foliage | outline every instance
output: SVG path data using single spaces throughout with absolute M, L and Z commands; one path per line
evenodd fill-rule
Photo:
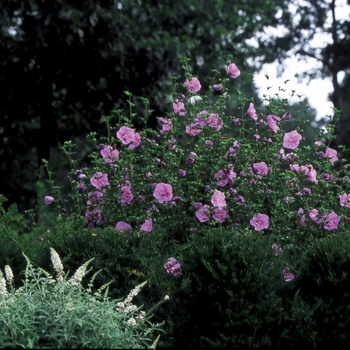
M 1 145 L 0 156 L 3 169 L 0 180 L 0 192 L 5 194 L 11 203 L 17 202 L 21 209 L 34 206 L 34 184 L 40 177 L 37 172 L 42 160 L 57 156 L 57 147 L 69 138 L 80 145 L 79 155 L 82 159 L 92 150 L 81 137 L 91 131 L 101 132 L 104 126 L 99 122 L 102 117 L 108 115 L 115 109 L 128 109 L 123 91 L 133 91 L 136 110 L 140 117 L 148 115 L 146 109 L 154 110 L 147 125 L 156 126 L 155 116 L 161 116 L 165 110 L 164 99 L 173 93 L 173 88 L 169 76 L 178 76 L 181 71 L 177 63 L 185 57 L 191 57 L 196 73 L 201 75 L 203 81 L 208 73 L 207 67 L 218 67 L 228 54 L 234 54 L 236 60 L 246 71 L 250 70 L 246 58 L 254 56 L 258 50 L 247 41 L 269 24 L 270 17 L 278 11 L 278 5 L 286 0 L 270 0 L 260 4 L 253 1 L 206 0 L 177 1 L 176 6 L 169 0 L 144 0 L 140 1 L 122 0 L 94 0 L 73 2 L 65 0 L 50 2 L 39 0 L 5 0 L 0 2 L 0 37 L 1 47 L 0 58 L 1 94 L 3 98 L 0 108 L 1 120 L 0 125 Z M 143 127 L 141 120 L 137 117 L 133 122 L 138 129 Z M 139 96 L 147 97 L 150 102 L 147 107 Z M 60 161 L 56 169 L 66 169 Z
M 42 200 L 52 212 L 45 219 L 45 224 L 34 229 L 31 242 L 26 245 L 33 260 L 42 266 L 49 265 L 43 256 L 48 247 L 54 247 L 65 259 L 65 265 L 74 271 L 82 262 L 94 258 L 93 267 L 105 270 L 95 278 L 99 288 L 113 278 L 118 286 L 111 290 L 112 295 L 119 295 L 146 279 L 148 284 L 141 302 L 150 308 L 167 294 L 171 299 L 161 307 L 155 318 L 165 319 L 167 336 L 160 346 L 217 346 L 252 347 L 293 345 L 297 347 L 314 345 L 321 339 L 334 339 L 334 335 L 320 336 L 315 316 L 319 309 L 319 299 L 312 300 L 305 294 L 301 275 L 310 273 L 310 255 L 315 245 L 335 235 L 349 235 L 348 214 L 350 206 L 349 181 L 349 166 L 328 143 L 334 127 L 330 124 L 321 129 L 311 145 L 303 146 L 303 125 L 296 123 L 295 129 L 285 132 L 293 118 L 285 100 L 267 97 L 260 108 L 229 83 L 234 79 L 239 79 L 239 68 L 229 59 L 224 73 L 214 69 L 209 88 L 217 95 L 213 101 L 201 90 L 201 80 L 191 74 L 187 60 L 183 61 L 186 77 L 184 84 L 176 83 L 177 90 L 168 102 L 170 112 L 158 119 L 160 129 L 148 128 L 139 132 L 133 128 L 133 121 L 137 116 L 129 93 L 130 114 L 126 116 L 120 111 L 105 119 L 107 130 L 105 138 L 91 132 L 89 136 L 96 148 L 91 157 L 93 166 L 80 168 L 72 141 L 66 141 L 62 148 L 72 168 L 68 178 L 72 189 L 68 197 L 62 195 L 60 186 L 55 185 L 48 162 L 44 164 L 48 172 L 50 190 Z M 235 95 L 240 104 L 239 113 L 231 114 L 226 107 L 230 97 Z M 345 317 L 340 326 L 342 334 L 347 321 Z M 298 338 L 293 332 L 298 329 Z
M 321 345 L 337 346 L 341 347 L 345 345 L 349 346 L 350 342 L 350 319 L 349 315 L 350 303 L 350 282 L 348 278 L 350 265 L 350 237 L 348 232 L 346 233 L 333 235 L 324 239 L 313 242 L 306 254 L 307 259 L 305 261 L 306 269 L 300 276 L 298 285 L 300 289 L 299 295 L 304 299 L 306 303 L 312 306 L 317 306 L 313 317 L 315 321 L 314 331 L 317 335 L 317 342 Z
M 281 251 L 277 258 L 271 246 L 272 239 L 258 233 L 253 235 L 247 234 L 237 235 L 228 230 L 211 229 L 205 237 L 194 236 L 190 237 L 196 249 L 191 250 L 192 258 L 198 263 L 192 271 L 191 281 L 193 297 L 188 304 L 191 316 L 188 324 L 184 327 L 186 336 L 190 338 L 192 333 L 197 341 L 197 346 L 205 347 L 212 346 L 221 348 L 225 347 L 236 348 L 279 348 L 288 344 L 292 346 L 310 345 L 307 340 L 308 335 L 311 330 L 311 324 L 312 312 L 297 304 L 300 300 L 296 294 L 297 281 L 285 282 L 282 271 L 291 262 L 289 257 Z M 288 317 L 295 316 L 298 311 L 304 311 L 304 318 L 294 318 L 292 322 L 287 322 Z M 299 330 L 295 335 L 295 327 Z
M 63 276 L 63 266 L 57 253 L 51 249 L 51 259 L 57 275 L 56 280 L 47 272 L 39 268 L 34 268 L 29 259 L 25 256 L 27 263 L 24 285 L 16 290 L 13 285 L 13 275 L 9 265 L 5 267 L 6 280 L 0 271 L 1 287 L 0 296 L 1 300 L 0 317 L 1 328 L 0 337 L 0 343 L 2 347 L 55 348 L 98 348 L 143 348 L 147 346 L 155 346 L 156 342 L 152 343 L 153 332 L 159 330 L 161 325 L 153 324 L 149 321 L 149 315 L 130 302 L 137 295 L 144 283 L 136 287 L 123 302 L 117 302 L 107 297 L 108 289 L 106 285 L 92 295 L 91 292 L 92 283 L 97 274 L 92 275 L 88 290 L 83 288 L 80 283 L 86 273 L 86 269 L 90 261 L 83 264 L 69 280 Z M 107 289 L 103 297 L 101 293 L 106 287 Z
M 0 193 L 0 262 L 1 266 L 10 264 L 15 266 L 15 272 L 18 273 L 22 271 L 25 266 L 21 257 L 21 252 L 23 249 L 22 243 L 23 243 L 20 239 L 19 235 L 29 230 L 23 221 L 23 215 L 17 212 L 17 206 L 14 204 L 9 207 L 7 212 L 3 206 L 3 204 L 7 199 Z

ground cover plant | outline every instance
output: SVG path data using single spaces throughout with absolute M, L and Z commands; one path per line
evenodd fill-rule
M 139 301 L 150 307 L 169 294 L 169 302 L 159 305 L 154 320 L 166 320 L 166 336 L 159 341 L 159 346 L 209 346 L 252 347 L 293 345 L 297 347 L 317 345 L 327 342 L 340 345 L 349 344 L 350 317 L 348 311 L 349 286 L 345 279 L 350 258 L 345 247 L 349 247 L 350 169 L 337 151 L 329 147 L 333 130 L 331 124 L 321 130 L 311 146 L 301 146 L 303 135 L 302 124 L 287 133 L 284 129 L 293 116 L 289 114 L 289 100 L 266 97 L 265 105 L 258 109 L 253 100 L 244 96 L 234 88 L 234 81 L 243 74 L 231 60 L 221 69 L 212 71 L 211 86 L 214 98 L 202 95 L 200 78 L 193 75 L 187 61 L 183 63 L 185 75 L 182 85 L 175 80 L 173 97 L 168 101 L 170 113 L 159 117 L 159 130 L 149 129 L 145 118 L 143 130 L 134 130 L 133 121 L 139 117 L 133 113 L 131 96 L 128 92 L 130 111 L 128 116 L 116 110 L 113 117 L 106 118 L 107 137 L 92 133 L 88 136 L 95 144 L 96 151 L 91 155 L 93 167 L 80 168 L 74 156 L 74 145 L 67 140 L 62 149 L 69 159 L 72 170 L 67 176 L 72 192 L 68 199 L 63 197 L 46 163 L 50 178 L 48 192 L 42 200 L 53 212 L 45 218 L 45 225 L 34 228 L 31 241 L 24 246 L 32 261 L 41 266 L 48 266 L 47 249 L 51 246 L 61 254 L 68 269 L 74 270 L 85 261 L 94 258 L 91 264 L 102 272 L 96 277 L 96 286 L 102 286 L 113 278 L 115 287 L 110 289 L 111 296 L 121 295 L 146 279 L 148 283 Z M 336 305 L 336 315 L 342 315 L 340 322 L 331 310 L 335 304 L 327 296 L 335 283 L 344 302 Z M 235 97 L 240 105 L 240 114 L 231 114 L 226 106 Z M 326 324 L 338 330 L 339 337 Z M 340 236 L 343 250 L 338 247 Z M 309 294 L 310 284 L 315 295 Z M 325 324 L 319 322 L 324 316 Z

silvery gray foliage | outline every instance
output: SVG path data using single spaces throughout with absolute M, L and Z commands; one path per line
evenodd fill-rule
M 24 255 L 27 262 L 24 285 L 16 290 L 13 284 L 13 274 L 9 265 L 5 266 L 5 277 L 0 269 L 0 347 L 51 348 L 99 348 L 155 348 L 160 336 L 155 337 L 154 332 L 159 331 L 162 324 L 152 324 L 147 313 L 130 302 L 141 290 L 147 281 L 135 287 L 124 301 L 110 300 L 107 296 L 109 283 L 105 284 L 96 292 L 92 294 L 91 289 L 94 281 L 99 271 L 93 275 L 87 289 L 83 288 L 81 284 L 83 278 L 86 274 L 87 266 L 94 259 L 91 259 L 78 268 L 74 275 L 69 279 L 64 274 L 64 268 L 58 253 L 50 247 L 52 264 L 56 273 L 56 279 L 43 269 L 33 266 L 28 257 Z M 103 297 L 101 292 L 106 289 Z

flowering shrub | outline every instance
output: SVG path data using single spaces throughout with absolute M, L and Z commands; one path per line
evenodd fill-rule
M 349 168 L 337 151 L 328 147 L 332 129 L 331 125 L 321 131 L 311 146 L 302 146 L 303 131 L 300 125 L 290 132 L 284 131 L 293 117 L 284 101 L 265 100 L 265 107 L 257 108 L 252 99 L 244 98 L 229 85 L 242 74 L 234 63 L 230 62 L 220 71 L 216 71 L 210 87 L 215 92 L 216 100 L 200 94 L 201 88 L 200 77 L 193 77 L 187 65 L 186 78 L 169 104 L 169 113 L 158 118 L 159 130 L 146 129 L 137 132 L 133 125 L 132 102 L 130 117 L 116 111 L 118 122 L 112 126 L 113 117 L 105 118 L 108 128 L 108 137 L 97 138 L 96 133 L 89 134 L 97 149 L 92 155 L 93 167 L 81 169 L 72 157 L 72 142 L 66 142 L 62 150 L 68 155 L 73 168 L 70 175 L 73 205 L 71 213 L 78 214 L 77 223 L 91 231 L 91 236 L 112 228 L 115 242 L 122 238 L 125 245 L 135 243 L 130 259 L 141 266 L 156 281 L 174 286 L 181 292 L 188 291 L 192 274 L 196 276 L 196 270 L 188 271 L 196 256 L 197 242 L 193 237 L 206 239 L 211 231 L 229 235 L 233 241 L 237 237 L 264 237 L 268 240 L 265 265 L 278 266 L 279 271 L 272 275 L 291 291 L 303 267 L 299 256 L 313 240 L 324 239 L 332 235 L 349 232 Z M 51 180 L 53 201 L 43 201 L 59 210 L 59 215 L 68 217 L 68 200 L 62 198 Z M 230 115 L 227 111 L 227 100 L 234 94 L 239 96 L 241 115 Z M 210 264 L 216 264 L 223 257 L 219 254 L 208 264 L 203 256 L 201 261 L 217 281 L 215 270 Z M 200 249 L 217 249 L 209 240 Z M 271 261 L 271 244 L 276 259 Z M 220 265 L 220 271 L 224 273 L 226 266 Z M 154 260 L 149 251 L 157 255 Z
M 172 104 L 174 110 L 165 117 L 159 117 L 160 132 L 146 129 L 136 133 L 128 119 L 119 114 L 119 120 L 123 123 L 117 125 L 113 134 L 103 141 L 94 155 L 95 171 L 88 169 L 74 170 L 77 180 L 71 180 L 80 210 L 84 212 L 85 221 L 89 228 L 112 226 L 124 221 L 132 231 L 149 233 L 156 227 L 174 241 L 184 241 L 191 232 L 204 233 L 208 227 L 234 227 L 237 233 L 247 233 L 262 230 L 289 245 L 309 238 L 326 236 L 329 231 L 346 229 L 348 210 L 342 198 L 341 203 L 325 197 L 325 193 L 331 193 L 334 199 L 347 196 L 349 185 L 348 169 L 342 166 L 338 173 L 334 166 L 340 162 L 336 151 L 326 146 L 325 131 L 321 131 L 313 147 L 298 147 L 302 137 L 302 129 L 284 133 L 284 126 L 292 117 L 287 111 L 266 106 L 266 112 L 258 111 L 253 102 L 242 101 L 245 112 L 239 117 L 232 117 L 225 114 L 225 106 L 229 90 L 228 84 L 231 78 L 237 79 L 241 73 L 234 63 L 229 63 L 225 68 L 228 77 L 217 78 L 211 89 L 221 92 L 214 104 L 208 104 L 205 96 L 197 96 L 201 88 L 200 79 L 189 74 L 183 85 L 188 94 L 179 94 Z M 53 197 L 47 195 L 44 200 L 47 204 L 53 203 Z M 307 214 L 315 210 L 319 211 L 315 218 Z M 67 142 L 64 148 L 67 155 L 70 146 Z M 193 203 L 201 203 L 200 207 L 195 208 Z M 301 209 L 306 215 L 300 219 Z M 230 137 L 231 128 L 236 136 Z
M 16 290 L 14 284 L 14 278 L 11 268 L 6 264 L 5 269 L 5 277 L 0 270 L 0 322 L 1 326 L 0 339 L 0 344 L 5 347 L 52 348 L 74 348 L 78 347 L 89 348 L 133 348 L 154 347 L 159 339 L 159 335 L 153 342 L 149 338 L 154 331 L 159 331 L 161 325 L 149 322 L 149 315 L 131 302 L 138 294 L 146 282 L 142 283 L 132 290 L 124 301 L 116 304 L 100 293 L 111 283 L 103 286 L 95 293 L 91 294 L 92 284 L 98 273 L 94 274 L 86 291 L 81 285 L 82 279 L 87 273 L 86 269 L 92 259 L 81 266 L 69 280 L 64 277 L 64 269 L 58 253 L 51 247 L 51 260 L 57 276 L 56 280 L 47 272 L 39 268 L 35 268 L 26 256 L 27 266 L 25 273 L 25 284 Z M 170 299 L 167 294 L 161 302 Z

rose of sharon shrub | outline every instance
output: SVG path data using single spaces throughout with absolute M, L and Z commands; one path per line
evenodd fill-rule
M 228 97 L 238 97 L 229 86 L 231 80 L 239 77 L 241 73 L 235 63 L 229 63 L 222 71 L 222 77 L 215 76 L 213 87 L 216 91 L 210 105 L 206 96 L 201 95 L 200 77 L 185 80 L 181 90 L 174 95 L 169 103 L 169 112 L 159 118 L 159 131 L 146 129 L 136 133 L 131 124 L 131 118 L 120 115 L 116 131 L 109 139 L 98 140 L 92 135 L 98 149 L 93 155 L 95 162 L 93 170 L 83 169 L 86 176 L 79 179 L 79 189 L 75 185 L 76 192 L 74 202 L 78 212 L 85 214 L 85 227 L 107 229 L 112 226 L 114 234 L 140 238 L 140 247 L 148 239 L 153 240 L 135 260 L 143 261 L 148 248 L 154 244 L 159 260 L 151 266 L 162 267 L 167 256 L 178 256 L 184 267 L 180 278 L 187 276 L 186 265 L 181 254 L 188 249 L 201 249 L 188 243 L 191 236 L 206 237 L 208 229 L 215 228 L 232 233 L 232 237 L 240 236 L 261 235 L 272 237 L 269 246 L 276 244 L 275 254 L 281 252 L 280 247 L 293 258 L 279 275 L 285 283 L 298 280 L 298 249 L 310 240 L 322 238 L 340 232 L 349 232 L 349 206 L 348 200 L 350 172 L 349 167 L 335 168 L 342 161 L 340 153 L 327 147 L 323 131 L 309 147 L 300 146 L 303 135 L 300 127 L 286 133 L 286 126 L 294 115 L 287 114 L 284 102 L 273 102 L 261 111 L 248 99 L 239 99 L 241 110 L 247 112 L 238 116 L 226 111 Z M 149 272 L 153 276 L 159 274 L 158 270 Z

